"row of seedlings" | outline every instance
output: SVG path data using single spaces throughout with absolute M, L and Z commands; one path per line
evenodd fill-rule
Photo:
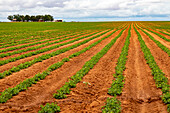
M 170 36 L 170 34 L 162 31 L 158 31 L 166 35 Z
M 152 74 L 154 77 L 154 78 L 157 88 L 160 88 L 162 91 L 162 101 L 166 104 L 167 104 L 168 109 L 167 109 L 169 113 L 170 111 L 170 90 L 168 82 L 168 79 L 159 67 L 156 62 L 153 56 L 150 51 L 150 50 L 146 45 L 140 34 L 134 26 L 134 28 L 138 36 L 138 39 L 140 43 L 141 48 L 144 54 L 144 58 L 146 59 L 147 63 L 151 69 L 152 73 Z
M 70 59 L 71 59 L 78 56 L 83 53 L 87 51 L 98 44 L 105 39 L 106 39 L 111 36 L 111 35 L 117 31 L 118 30 L 114 31 L 110 34 L 109 35 L 104 37 L 97 41 L 85 48 L 84 48 L 81 50 L 72 54 L 67 58 L 67 57 L 62 59 L 62 60 L 58 62 L 53 64 L 46 69 L 48 70 L 46 70 L 41 73 L 36 74 L 34 77 L 30 78 L 27 79 L 20 83 L 16 86 L 12 88 L 9 88 L 2 92 L 1 91 L 0 99 L 0 103 L 4 103 L 15 95 L 16 95 L 20 92 L 23 91 L 32 86 L 32 84 L 36 84 L 39 81 L 45 79 L 46 76 L 50 75 L 51 72 L 59 68 L 63 65 L 65 64 L 63 63 L 70 61 Z
M 166 41 L 170 42 L 170 39 L 167 38 L 158 33 L 151 30 L 143 27 L 141 25 L 140 28 L 141 26 L 144 30 L 145 29 L 150 32 L 157 35 L 158 36 Z
M 164 51 L 170 56 L 170 49 L 169 49 L 165 46 L 162 44 L 152 36 L 148 33 L 139 27 L 137 25 L 136 27 L 141 30 L 152 40 L 156 43 L 158 47 L 162 49 Z
M 110 31 L 106 31 L 106 32 L 100 34 L 92 37 L 92 38 L 87 39 L 81 42 L 68 47 L 57 50 L 48 54 L 43 55 L 33 59 L 33 60 L 23 63 L 19 64 L 18 66 L 14 66 L 14 67 L 1 73 L 0 74 L 0 79 L 4 78 L 5 77 L 10 75 L 15 72 L 19 72 L 21 70 L 29 67 L 36 63 L 41 62 L 44 60 L 45 60 L 58 55 L 65 52 L 75 48 L 90 41 L 103 35 L 107 33 L 108 32 Z M 83 38 L 85 38 L 90 36 L 92 35 L 89 35 L 78 39 L 76 39 L 72 41 L 68 42 L 58 45 L 58 47 L 62 46 L 63 45 L 70 44 L 68 43 L 74 42 Z
M 102 50 L 92 57 L 91 58 L 90 60 L 86 62 L 82 68 L 74 75 L 73 75 L 69 81 L 64 84 L 66 85 L 64 85 L 58 90 L 56 91 L 58 92 L 53 94 L 54 98 L 58 99 L 62 99 L 67 98 L 66 94 L 69 94 L 71 90 L 71 88 L 75 88 L 77 83 L 79 83 L 86 74 L 92 69 L 93 69 L 94 65 L 105 55 L 114 44 L 118 38 L 122 35 L 123 32 L 126 28 L 122 30 L 115 38 L 111 40 L 111 42 L 106 45 Z M 40 109 L 39 113 L 52 112 L 60 112 L 60 107 L 55 103 L 48 103 L 44 106 L 41 106 L 41 111 Z
M 115 74 L 113 75 L 115 79 L 111 85 L 111 86 L 108 91 L 108 94 L 115 97 L 110 98 L 108 96 L 106 103 L 105 107 L 104 105 L 102 111 L 104 113 L 117 113 L 121 112 L 121 103 L 117 98 L 116 100 L 116 96 L 121 94 L 122 92 L 122 90 L 124 86 L 125 76 L 124 78 L 123 73 L 126 68 L 125 66 L 127 59 L 129 47 L 131 34 L 131 26 L 128 31 L 128 35 L 125 42 L 120 55 L 118 59 L 117 64 L 115 68 Z
M 6 52 L 19 49 L 31 46 L 39 44 L 48 43 L 50 41 L 58 40 L 59 39 L 63 39 L 63 38 L 72 36 L 76 37 L 83 35 L 85 33 L 81 33 L 80 35 L 73 34 L 69 35 L 65 35 L 65 36 L 55 38 L 46 40 L 45 41 L 41 41 L 33 43 L 28 44 L 15 47 L 13 47 L 5 49 L 0 50 L 0 53 L 5 52 Z M 1 57 L 2 58 L 3 58 L 2 54 Z M 30 50 L 32 50 L 31 48 Z M 25 52 L 24 50 L 23 52 Z M 76 36 L 74 36 L 74 35 L 75 35 Z M 37 47 L 37 49 L 38 49 L 38 48 Z
M 52 42 L 49 43 L 49 39 L 46 44 L 44 44 L 37 46 L 24 49 L 16 51 L 5 53 L 0 54 L 0 58 L 2 58 L 16 54 L 19 54 L 20 53 L 29 51 L 38 49 L 44 47 L 55 44 L 65 41 L 71 39 L 75 39 L 73 38 L 79 37 L 86 34 L 83 33 L 82 34 L 67 38 L 66 38 Z M 17 46 L 16 48 L 18 48 Z
M 32 42 L 30 43 L 35 42 L 36 43 L 38 41 L 44 40 L 44 39 L 48 39 L 52 41 L 53 40 L 55 40 L 59 38 L 53 37 L 50 36 L 50 38 L 47 36 L 42 36 L 37 38 L 35 37 L 30 39 L 35 39 L 33 40 L 26 39 L 21 41 L 17 41 L 9 42 L 11 44 L 6 45 L 8 44 L 6 43 L 1 44 L 0 48 L 4 48 L 18 45 L 22 44 L 26 44 Z M 59 37 L 60 40 L 60 37 L 64 37 L 71 36 L 78 34 L 76 33 L 70 35 L 70 33 L 66 34 L 62 36 L 63 35 L 60 36 L 56 36 Z M 27 45 L 26 47 L 28 47 Z M 47 38 L 47 37 L 48 37 L 49 38 Z M 35 45 L 36 45 L 36 44 L 35 43 Z
M 38 54 L 46 52 L 60 47 L 66 45 L 70 44 L 83 39 L 88 38 L 91 36 L 98 34 L 100 32 L 98 32 L 85 36 L 78 38 L 75 39 L 68 42 L 67 42 L 60 44 L 56 45 L 46 48 L 39 50 L 38 50 L 24 54 L 23 54 L 19 56 L 10 58 L 5 60 L 1 60 L 0 62 L 0 66 L 4 65 L 10 62 L 14 62 L 18 60 L 33 56 Z

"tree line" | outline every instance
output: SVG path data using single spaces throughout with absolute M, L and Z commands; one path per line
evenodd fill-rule
M 27 22 L 32 21 L 33 22 L 37 22 L 41 20 L 42 21 L 53 21 L 54 20 L 53 16 L 49 15 L 38 15 L 34 16 L 36 15 L 29 16 L 31 15 L 22 15 L 16 14 L 18 15 L 10 15 L 6 18 L 10 20 L 10 21 L 14 21 L 13 20 L 21 22 L 22 21 L 23 22 Z

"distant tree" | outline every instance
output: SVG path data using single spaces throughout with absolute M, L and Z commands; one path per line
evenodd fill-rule
M 32 16 L 31 15 L 30 20 L 33 22 L 37 21 L 36 16 Z
M 28 21 L 26 22 L 30 21 L 34 21 L 33 22 L 41 20 L 46 21 L 53 21 L 54 20 L 53 16 L 49 15 L 39 15 L 33 16 L 35 15 L 29 16 L 31 15 L 24 15 L 26 16 L 22 15 L 16 14 L 18 15 L 12 15 L 14 16 L 10 15 L 6 18 L 12 21 L 14 19 L 16 19 L 16 21 L 24 21 L 22 22 Z
M 44 21 L 50 21 L 50 19 L 51 19 L 49 15 L 45 15 L 44 17 Z
M 19 15 L 22 21 L 24 22 L 25 20 L 25 16 L 23 15 Z
M 53 16 L 49 15 L 45 15 L 44 17 L 44 21 L 53 21 L 54 20 Z
M 14 19 L 17 19 L 15 20 L 20 22 L 22 19 L 19 14 L 15 15 L 14 14 Z
M 54 20 L 53 16 L 49 15 L 50 17 L 50 21 L 53 21 Z
M 11 21 L 15 18 L 11 15 L 10 15 L 6 18 L 9 19 Z
M 37 15 L 36 17 L 37 21 L 42 20 L 44 20 L 44 16 L 42 15 Z
M 28 22 L 30 20 L 30 16 L 29 15 L 25 15 L 25 20 Z

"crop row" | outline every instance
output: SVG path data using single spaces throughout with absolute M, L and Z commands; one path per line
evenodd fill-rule
M 33 42 L 45 39 L 47 37 L 42 36 L 40 37 L 35 37 L 26 39 L 18 40 L 13 40 L 9 42 L 3 43 L 0 44 L 1 48 L 13 46 L 21 44 L 30 43 L 28 42 Z M 4 47 L 4 45 L 5 45 L 5 46 Z
M 22 64 L 22 63 L 19 65 L 15 67 L 15 66 L 12 68 L 3 72 L 4 73 L 0 73 L 0 79 L 1 79 L 12 74 L 12 73 L 17 72 L 21 70 L 29 67 L 36 63 L 41 62 L 44 60 L 48 59 L 55 56 L 70 50 L 77 47 L 90 41 L 91 40 L 92 40 L 100 36 L 101 36 L 106 33 L 110 31 L 106 31 L 106 32 L 100 34 L 96 36 L 92 36 L 94 37 L 88 39 L 81 42 L 65 48 L 57 50 L 51 53 L 40 56 L 38 58 L 34 58 L 33 60 L 26 62 Z M 92 35 L 87 35 L 89 36 L 86 36 L 76 39 L 72 41 L 68 42 L 58 45 L 59 48 L 60 46 L 68 44 L 84 38 L 86 38 Z
M 78 56 L 83 53 L 90 49 L 101 42 L 103 40 L 109 37 L 107 36 L 106 36 L 85 48 L 79 51 L 74 53 L 67 58 L 64 58 L 60 61 L 54 64 L 53 64 L 46 69 L 48 70 L 46 70 L 41 73 L 36 74 L 34 77 L 30 78 L 27 79 L 22 82 L 13 88 L 9 88 L 2 92 L 0 96 L 0 103 L 4 103 L 15 95 L 16 95 L 20 92 L 26 90 L 27 88 L 32 86 L 32 84 L 36 84 L 39 81 L 43 79 L 45 79 L 46 76 L 50 74 L 50 72 L 51 72 L 57 69 L 62 66 L 65 62 L 67 62 L 72 58 Z M 114 33 L 117 31 L 113 31 L 115 32 L 112 32 L 109 36 Z
M 0 48 L 12 47 L 11 46 L 19 45 L 19 44 L 26 44 L 26 43 L 30 43 L 30 42 L 37 42 L 37 41 L 40 41 L 45 39 L 49 39 L 50 38 L 50 39 L 53 39 L 54 38 L 55 39 L 55 36 L 52 37 L 51 35 L 49 38 L 48 36 L 42 36 L 37 38 L 35 36 L 34 38 L 29 38 L 29 39 L 26 39 L 21 41 L 12 41 L 12 42 L 9 42 L 10 44 L 3 43 L 1 44 Z M 67 33 L 66 35 L 68 35 L 68 36 L 72 36 L 73 34 L 69 35 Z M 65 36 L 65 35 L 59 37 L 62 37 Z M 74 34 L 77 34 L 77 33 L 74 33 Z M 56 37 L 57 37 L 57 36 Z M 47 37 L 48 37 L 48 38 Z
M 94 65 L 103 57 L 114 44 L 118 38 L 122 35 L 123 32 L 126 28 L 122 30 L 115 38 L 111 40 L 111 42 L 106 45 L 102 50 L 92 57 L 91 58 L 90 60 L 86 62 L 82 68 L 74 75 L 70 78 L 72 79 L 70 80 L 63 85 L 59 90 L 56 91 L 58 92 L 53 94 L 54 98 L 59 99 L 63 99 L 67 97 L 66 94 L 69 94 L 71 90 L 69 89 L 74 88 L 75 88 L 77 83 L 81 81 L 84 76 L 92 69 L 93 69 Z M 56 103 L 50 103 L 52 104 L 47 103 L 45 106 L 41 106 L 42 109 L 39 112 L 39 113 L 50 112 L 59 112 L 60 110 L 61 109 L 57 109 L 58 110 L 56 111 L 57 110 L 52 108 L 55 108 L 53 107 L 54 105 L 58 107 L 59 108 Z M 50 105 L 52 106 L 49 106 Z
M 58 45 L 55 45 L 50 47 L 35 51 L 24 54 L 19 56 L 15 57 L 0 61 L 0 66 L 1 66 L 10 62 L 14 62 L 14 61 L 29 57 L 31 57 L 31 56 L 46 52 L 60 47 L 65 45 L 73 43 L 82 39 L 87 38 L 94 35 L 98 33 L 99 32 L 95 33 L 85 36 L 72 40 L 68 42 L 63 43 Z
M 140 43 L 141 48 L 144 54 L 145 60 L 146 58 L 147 63 L 151 69 L 152 73 L 152 74 L 154 77 L 154 78 L 157 88 L 160 88 L 161 89 L 163 94 L 162 99 L 164 103 L 168 105 L 168 110 L 170 113 L 170 94 L 169 90 L 170 90 L 168 83 L 168 78 L 163 75 L 165 75 L 159 67 L 155 61 L 154 58 L 149 49 L 146 45 L 140 34 L 134 26 L 134 28 L 138 36 L 138 39 Z
M 76 34 L 72 34 L 70 35 L 66 35 L 64 36 L 51 39 L 50 39 L 43 41 L 33 43 L 20 46 L 8 48 L 6 49 L 0 50 L 0 53 L 14 50 L 23 48 L 35 45 L 45 43 L 51 41 L 57 40 L 58 39 L 62 39 L 66 37 L 75 35 Z M 77 36 L 81 36 L 83 33 L 80 35 Z M 2 56 L 3 56 L 3 55 L 2 54 Z
M 150 39 L 154 41 L 157 45 L 159 47 L 164 51 L 170 56 L 170 50 L 165 46 L 155 39 L 155 38 L 145 31 L 137 26 L 137 28 L 138 28 L 144 32 L 147 36 L 149 36 Z
M 58 92 L 54 94 L 54 96 L 57 100 L 58 99 L 66 98 L 66 96 L 65 94 L 69 94 L 70 90 L 70 88 L 71 88 L 75 87 L 78 82 L 80 82 L 83 77 L 84 76 L 88 73 L 99 60 L 103 55 L 107 53 L 107 52 L 112 46 L 116 41 L 122 34 L 125 29 L 121 31 L 118 36 L 117 36 L 108 44 L 99 52 L 90 59 L 92 60 L 87 61 L 83 67 L 83 68 L 78 71 L 75 75 L 70 78 L 73 80 L 71 80 L 64 85 L 63 87 L 56 91 Z
M 170 39 L 168 39 L 165 37 L 161 35 L 160 34 L 153 31 L 149 29 L 145 28 L 142 27 L 142 28 L 147 30 L 150 31 L 150 32 L 155 34 L 161 38 L 169 42 L 170 42 Z M 140 25 L 140 27 L 141 27 L 141 26 Z
M 30 47 L 31 48 L 23 49 L 23 50 L 18 50 L 18 51 L 15 51 L 10 53 L 3 53 L 3 54 L 0 54 L 0 58 L 6 57 L 6 56 L 10 56 L 15 54 L 18 54 L 23 52 L 34 50 L 47 46 L 58 43 L 84 35 L 84 33 L 72 37 L 69 37 L 69 38 L 65 38 L 61 40 L 55 41 L 55 42 L 52 42 L 50 43 L 48 42 L 46 44 L 43 44 L 35 47 Z M 49 41 L 49 40 L 48 41 Z M 24 45 L 25 46 L 25 45 Z M 17 47 L 16 48 L 17 48 Z
M 162 32 L 164 31 L 158 31 L 166 35 L 170 36 L 170 34 L 168 33 Z
M 22 40 L 18 40 L 18 41 L 14 38 L 16 40 L 9 41 L 11 42 L 2 43 L 0 47 L 0 48 L 4 48 L 13 46 L 21 44 L 27 44 L 27 43 L 40 41 L 46 39 L 53 39 L 57 37 L 62 37 L 67 35 L 68 36 L 72 36 L 73 35 L 72 32 L 68 32 L 60 33 L 56 32 L 58 33 L 50 33 L 46 32 L 46 33 L 41 32 L 37 33 L 31 32 L 31 34 L 28 33 L 28 34 L 29 35 L 24 38 L 28 37 L 33 36 L 33 38 L 29 38 Z M 81 32 L 79 32 L 74 32 L 74 34 L 77 34 Z M 18 37 L 24 37 L 22 36 L 24 35 L 20 36 Z M 7 44 L 8 43 L 10 44 Z
M 116 96 L 116 95 L 120 95 L 122 92 L 122 91 L 124 84 L 124 79 L 125 77 L 123 76 L 123 72 L 126 68 L 125 66 L 127 59 L 129 47 L 131 34 L 131 26 L 128 31 L 128 35 L 126 39 L 120 55 L 118 59 L 117 64 L 115 68 L 115 74 L 113 75 L 115 79 L 111 85 L 111 86 L 108 91 L 108 94 L 112 96 L 115 96 L 115 97 L 111 98 L 108 98 L 106 102 L 106 104 L 107 105 L 103 106 L 102 112 L 105 113 L 119 113 L 121 110 L 121 103 L 120 101 L 116 99 Z
M 0 44 L 0 48 L 3 48 L 17 45 L 22 44 L 23 44 L 31 42 L 39 41 L 40 40 L 45 39 L 45 37 L 36 37 L 38 38 L 35 37 L 33 38 L 26 39 L 22 40 L 18 40 L 17 42 L 17 40 L 9 42 L 3 43 Z

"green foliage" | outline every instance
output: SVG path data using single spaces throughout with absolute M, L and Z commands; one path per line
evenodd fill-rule
M 117 97 L 112 97 L 114 98 L 107 98 L 106 105 L 102 107 L 105 109 L 102 109 L 102 113 L 120 113 L 121 111 L 121 102 L 120 101 L 115 98 Z
M 144 54 L 145 60 L 146 58 L 147 63 L 151 69 L 152 70 L 152 74 L 154 77 L 155 82 L 157 87 L 162 89 L 163 94 L 162 99 L 165 104 L 168 104 L 168 112 L 170 109 L 170 105 L 169 107 L 170 101 L 170 95 L 168 82 L 168 78 L 163 75 L 165 75 L 162 71 L 158 66 L 155 61 L 154 58 L 151 53 L 149 49 L 146 45 L 140 34 L 134 26 L 134 28 L 138 36 L 138 39 L 140 43 L 140 45 Z
M 115 80 L 113 80 L 113 82 L 111 86 L 108 91 L 108 95 L 109 94 L 113 96 L 116 95 L 120 95 L 122 93 L 122 89 L 124 85 L 124 81 L 123 83 L 124 79 L 123 72 L 126 68 L 125 66 L 127 59 L 128 52 L 129 48 L 131 33 L 130 30 L 131 32 L 131 26 L 128 31 L 128 35 L 125 41 L 125 43 L 122 49 L 122 51 L 118 59 L 117 64 L 115 68 L 115 72 L 117 73 L 114 74 Z
M 43 80 L 46 76 L 50 74 L 50 72 L 55 70 L 62 66 L 62 65 L 70 59 L 67 58 L 62 58 L 65 59 L 61 61 L 51 65 L 52 66 L 49 66 L 47 70 L 41 73 L 36 74 L 33 78 L 31 78 L 27 79 L 16 86 L 17 87 L 12 88 L 12 90 L 15 90 L 15 93 L 11 92 L 11 88 L 7 89 L 1 93 L 0 98 L 0 103 L 4 103 L 11 98 L 12 98 L 12 96 L 16 95 L 21 91 L 27 90 L 28 87 L 31 87 L 32 84 L 36 84 L 38 81 Z M 60 93 L 54 94 L 55 99 L 56 98 L 66 98 L 66 95 L 65 94 L 69 93 L 70 90 L 68 89 L 76 87 L 76 82 L 72 80 L 70 80 L 70 81 L 66 83 L 64 87 L 57 91 Z M 80 55 L 82 53 L 93 47 L 99 43 L 103 40 L 107 38 L 112 35 L 112 34 L 116 32 L 115 30 L 114 32 L 113 32 L 109 35 L 99 40 L 94 43 L 83 49 L 83 51 L 81 50 L 79 51 L 75 53 L 78 53 Z M 26 68 L 27 66 L 23 64 L 20 64 L 20 68 Z M 4 77 L 6 76 L 2 76 L 4 75 L 0 73 L 0 77 Z M 81 51 L 81 53 L 79 52 Z M 32 63 L 34 63 L 33 61 Z M 7 70 L 6 72 L 8 72 Z M 87 48 L 89 49 L 86 49 Z M 29 63 L 28 64 L 29 66 Z
M 169 49 L 158 41 L 152 36 L 148 33 L 142 29 L 137 26 L 137 28 L 138 28 L 144 32 L 147 36 L 149 36 L 150 39 L 154 41 L 157 45 L 159 47 L 164 51 L 170 56 L 170 49 Z
M 166 92 L 168 93 L 165 93 L 162 95 L 162 99 L 165 104 L 170 104 L 170 93 Z
M 46 76 L 50 74 L 48 71 L 44 71 L 44 72 L 36 74 L 33 78 L 29 78 L 25 80 L 13 88 L 9 88 L 2 92 L 1 91 L 0 99 L 0 103 L 4 103 L 8 101 L 6 100 L 8 100 L 19 93 L 21 91 L 27 90 L 27 88 L 33 86 L 31 85 L 37 83 L 37 81 L 44 79 Z
M 66 98 L 66 95 L 64 94 L 68 94 L 70 93 L 70 89 L 73 87 L 75 87 L 77 83 L 81 81 L 84 76 L 89 72 L 100 59 L 101 58 L 103 57 L 112 46 L 116 41 L 122 34 L 125 29 L 124 29 L 112 40 L 111 41 L 111 42 L 105 46 L 102 50 L 95 55 L 88 61 L 85 64 L 76 74 L 71 77 L 71 81 L 70 79 L 69 82 L 66 82 L 65 85 L 58 90 L 57 89 L 57 93 L 54 94 L 54 98 L 59 99 Z M 105 37 L 107 37 L 111 36 L 114 32 L 109 35 Z M 76 56 L 76 54 L 72 55 L 71 56 L 71 57 Z M 77 54 L 79 54 L 78 52 Z
M 33 16 L 25 15 L 26 16 L 22 15 L 16 14 L 18 15 L 13 15 L 13 16 L 11 15 L 10 14 L 7 18 L 12 21 L 14 19 L 16 19 L 16 21 L 21 21 L 25 22 L 25 19 L 28 23 L 29 19 L 31 21 L 39 21 L 39 19 L 42 19 L 44 21 L 53 21 L 54 20 L 53 16 L 49 15 L 38 15 L 34 16 L 33 14 Z
M 6 23 L 1 22 L 0 25 L 0 48 L 2 48 L 6 49 L 6 47 L 10 47 L 16 45 L 28 43 L 46 39 L 50 39 L 55 38 L 64 35 L 74 34 L 72 33 L 78 34 L 82 32 L 90 32 L 103 31 L 107 29 L 118 29 L 125 26 L 123 25 L 127 24 L 123 22 L 114 22 L 114 24 L 111 22 L 83 22 L 71 23 L 66 22 L 64 23 L 48 22 L 44 23 L 38 22 L 30 22 L 12 23 Z
M 13 54 L 18 54 L 24 52 L 34 50 L 47 46 L 54 44 L 56 44 L 67 40 L 72 39 L 76 37 L 78 37 L 82 35 L 84 35 L 84 33 L 82 33 L 82 34 L 74 36 L 75 37 L 64 38 L 66 37 L 64 36 L 65 37 L 56 38 L 43 41 L 33 43 L 20 46 L 14 47 L 13 47 L 6 49 L 0 50 L 0 53 L 3 52 L 11 51 L 14 50 L 23 48 L 39 44 L 41 44 L 43 45 L 32 47 L 29 48 L 16 51 L 5 53 L 0 54 L 0 57 L 1 58 L 8 56 L 15 55 Z M 49 41 L 53 41 L 58 39 L 61 39 L 63 40 L 61 40 L 49 43 Z M 43 44 L 41 43 L 45 43 L 47 44 Z M 63 39 L 61 38 L 63 38 L 65 39 Z
M 59 106 L 57 104 L 53 103 L 49 104 L 51 103 L 48 103 L 44 106 L 41 105 L 41 110 L 37 113 L 53 113 L 60 112 L 61 111 Z
M 53 33 L 47 34 L 37 34 L 39 33 L 35 34 L 31 34 L 34 35 L 37 37 L 33 37 L 31 38 L 18 41 L 7 42 L 5 43 L 0 44 L 1 45 L 0 48 L 4 48 L 9 47 L 11 48 L 0 50 L 0 54 L 1 52 L 5 52 L 13 50 L 22 48 L 38 44 L 41 44 L 46 42 L 55 40 L 64 38 L 70 36 L 76 35 L 77 33 L 77 32 L 74 33 L 66 32 L 64 33 L 59 34 L 55 35 L 57 34 L 54 35 Z M 26 44 L 24 45 L 16 47 L 10 47 L 13 46 L 18 45 L 21 44 Z M 49 40 L 41 41 L 45 39 L 47 39 Z M 35 35 L 40 35 L 42 36 L 37 36 Z M 28 43 L 32 43 L 31 44 L 27 44 Z M 35 42 L 36 43 L 33 43 L 31 42 Z M 38 41 L 39 41 L 41 42 L 36 42 Z M 80 33 L 82 32 L 78 32 L 79 33 Z M 51 36 L 52 35 L 54 36 Z
M 115 68 L 115 72 L 117 72 L 113 75 L 115 78 L 115 79 L 111 85 L 111 86 L 108 91 L 108 94 L 113 96 L 120 95 L 122 92 L 122 90 L 124 86 L 124 79 L 123 72 L 126 68 L 125 66 L 127 59 L 128 52 L 129 48 L 131 33 L 131 25 L 128 31 L 128 35 L 125 41 L 125 43 L 123 47 L 120 55 L 118 59 L 117 64 Z M 121 105 L 120 101 L 118 101 L 115 97 L 113 98 L 107 98 L 106 104 L 102 110 L 103 113 L 117 113 L 121 112 Z
M 75 39 L 68 42 L 63 43 L 58 45 L 55 45 L 50 47 L 35 51 L 24 54 L 16 57 L 10 58 L 9 59 L 0 61 L 0 66 L 1 66 L 10 62 L 14 62 L 14 61 L 28 57 L 42 53 L 55 49 L 65 45 L 70 44 L 74 42 L 78 41 L 82 39 L 87 38 L 90 36 L 92 36 L 98 33 L 99 32 L 95 33 L 85 36 L 78 38 Z M 57 43 L 61 42 L 68 39 L 64 39 L 56 42 Z M 51 54 L 55 53 L 56 52 L 52 52 Z M 104 34 L 103 32 L 102 34 Z M 58 49 L 57 51 L 59 51 Z M 50 55 L 49 53 L 48 55 Z
M 170 36 L 170 34 L 168 33 L 162 32 L 164 31 L 158 31 L 166 35 Z M 169 40 L 170 40 L 170 39 L 169 38 Z
M 13 68 L 3 72 L 4 73 L 0 73 L 0 79 L 2 79 L 2 78 L 10 75 L 14 72 L 17 72 L 21 70 L 22 69 L 28 68 L 29 67 L 34 64 L 38 62 L 42 62 L 42 61 L 50 58 L 65 52 L 77 47 L 90 41 L 91 40 L 92 40 L 110 31 L 107 31 L 105 32 L 95 36 L 92 35 L 96 34 L 98 33 L 91 34 L 87 36 L 81 37 L 71 41 L 61 44 L 57 45 L 54 48 L 52 45 L 52 49 L 59 47 L 60 47 L 67 44 L 72 43 L 81 39 L 86 38 L 89 36 L 93 36 L 94 37 L 85 40 L 81 42 L 65 48 L 60 49 L 48 54 L 43 54 L 45 55 L 39 56 L 39 57 L 32 60 L 19 65 L 15 67 L 13 67 Z M 47 49 L 40 50 L 33 52 L 27 53 L 27 54 L 12 58 L 7 60 L 1 61 L 0 60 L 0 65 L 3 65 L 11 61 L 12 62 L 13 62 L 22 58 L 28 57 L 33 55 L 41 53 L 49 50 L 49 48 L 45 48 Z M 68 61 L 66 60 L 69 60 L 67 58 L 63 60 L 65 62 L 64 60 Z M 57 65 L 62 65 L 58 63 L 59 64 L 54 64 Z M 52 66 L 51 69 L 52 71 Z
M 147 30 L 150 31 L 150 32 L 155 34 L 161 38 L 169 42 L 170 42 L 170 39 L 168 39 L 160 34 L 149 29 L 142 27 L 142 28 Z M 149 33 L 148 32 L 148 34 L 149 34 Z
M 10 15 L 6 18 L 12 21 L 14 18 L 12 15 Z

